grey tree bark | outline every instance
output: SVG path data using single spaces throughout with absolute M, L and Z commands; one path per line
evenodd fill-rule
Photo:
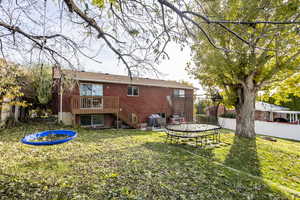
M 238 89 L 238 101 L 236 105 L 236 130 L 235 134 L 239 136 L 241 136 L 251 138 L 255 137 L 255 107 L 256 90 L 251 85 L 244 85 Z

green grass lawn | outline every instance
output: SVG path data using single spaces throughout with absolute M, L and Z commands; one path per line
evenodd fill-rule
M 164 133 L 157 132 L 130 130 L 92 130 L 78 129 L 78 138 L 65 144 L 43 147 L 37 147 L 25 145 L 19 142 L 25 132 L 29 133 L 41 130 L 45 130 L 47 126 L 37 125 L 25 125 L 11 129 L 0 131 L 0 199 L 137 199 L 287 199 L 299 199 L 278 185 L 281 185 L 300 192 L 300 143 L 281 139 L 276 142 L 267 141 L 259 137 L 255 140 L 239 138 L 227 131 L 223 131 L 222 140 L 229 144 L 216 148 L 199 149 L 186 145 L 164 144 L 165 137 Z M 245 173 L 239 173 L 217 163 L 240 170 Z M 261 178 L 248 177 L 247 173 Z M 277 183 L 270 185 L 270 181 Z

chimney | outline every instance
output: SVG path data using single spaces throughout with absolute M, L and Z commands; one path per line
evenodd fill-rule
M 52 68 L 52 73 L 53 79 L 59 79 L 61 75 L 61 69 L 58 65 L 54 65 Z

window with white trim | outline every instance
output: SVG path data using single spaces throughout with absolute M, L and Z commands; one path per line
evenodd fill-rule
M 136 86 L 128 86 L 128 94 L 126 95 L 131 96 L 139 96 L 139 88 Z
M 101 84 L 82 83 L 80 85 L 80 96 L 103 96 L 103 85 Z
M 185 97 L 185 90 L 181 89 L 174 89 L 173 95 L 176 97 Z

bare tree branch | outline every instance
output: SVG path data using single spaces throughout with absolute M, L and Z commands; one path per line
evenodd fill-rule
M 107 35 L 112 38 L 116 41 L 119 42 L 119 41 L 110 35 L 104 32 L 98 25 L 95 20 L 89 17 L 77 7 L 73 0 L 64 0 L 64 1 L 68 7 L 70 12 L 74 12 L 78 15 L 90 26 L 94 28 L 98 33 L 98 38 L 102 38 L 110 49 L 116 54 L 117 54 L 122 61 L 123 63 L 126 67 L 128 71 L 130 78 L 132 78 L 132 75 L 130 67 L 126 61 L 123 57 L 121 53 L 116 49 L 106 37 L 106 35 Z
M 263 21 L 224 20 L 221 13 L 219 19 L 214 16 L 207 16 L 209 3 L 204 1 L 179 1 L 157 0 L 153 1 L 137 0 L 119 0 L 105 4 L 105 6 L 100 8 L 88 1 L 74 0 L 60 0 L 58 4 L 53 4 L 48 12 L 44 1 L 34 0 L 12 1 L 5 0 L 0 5 L 0 36 L 3 53 L 8 55 L 11 49 L 24 59 L 32 61 L 40 54 L 46 61 L 80 67 L 79 56 L 84 56 L 98 63 L 102 63 L 100 59 L 102 47 L 106 47 L 112 51 L 126 68 L 131 78 L 133 71 L 139 74 L 142 69 L 157 73 L 155 66 L 162 59 L 169 58 L 166 48 L 171 41 L 182 46 L 189 45 L 191 40 L 201 43 L 206 40 L 209 44 L 225 53 L 238 51 L 229 45 L 222 48 L 213 36 L 214 31 L 220 31 L 220 33 L 229 33 L 232 40 L 240 41 L 241 45 L 245 44 L 245 48 L 254 47 L 259 51 L 272 51 L 259 43 L 259 39 L 253 41 L 247 37 L 249 35 L 237 32 L 235 27 L 246 26 L 255 28 L 256 24 L 264 24 L 269 27 L 273 27 L 299 24 L 298 20 L 300 15 L 296 15 L 285 21 L 272 21 L 267 18 Z M 197 31 L 201 32 L 204 39 L 198 37 Z M 54 3 L 47 0 L 48 4 Z

